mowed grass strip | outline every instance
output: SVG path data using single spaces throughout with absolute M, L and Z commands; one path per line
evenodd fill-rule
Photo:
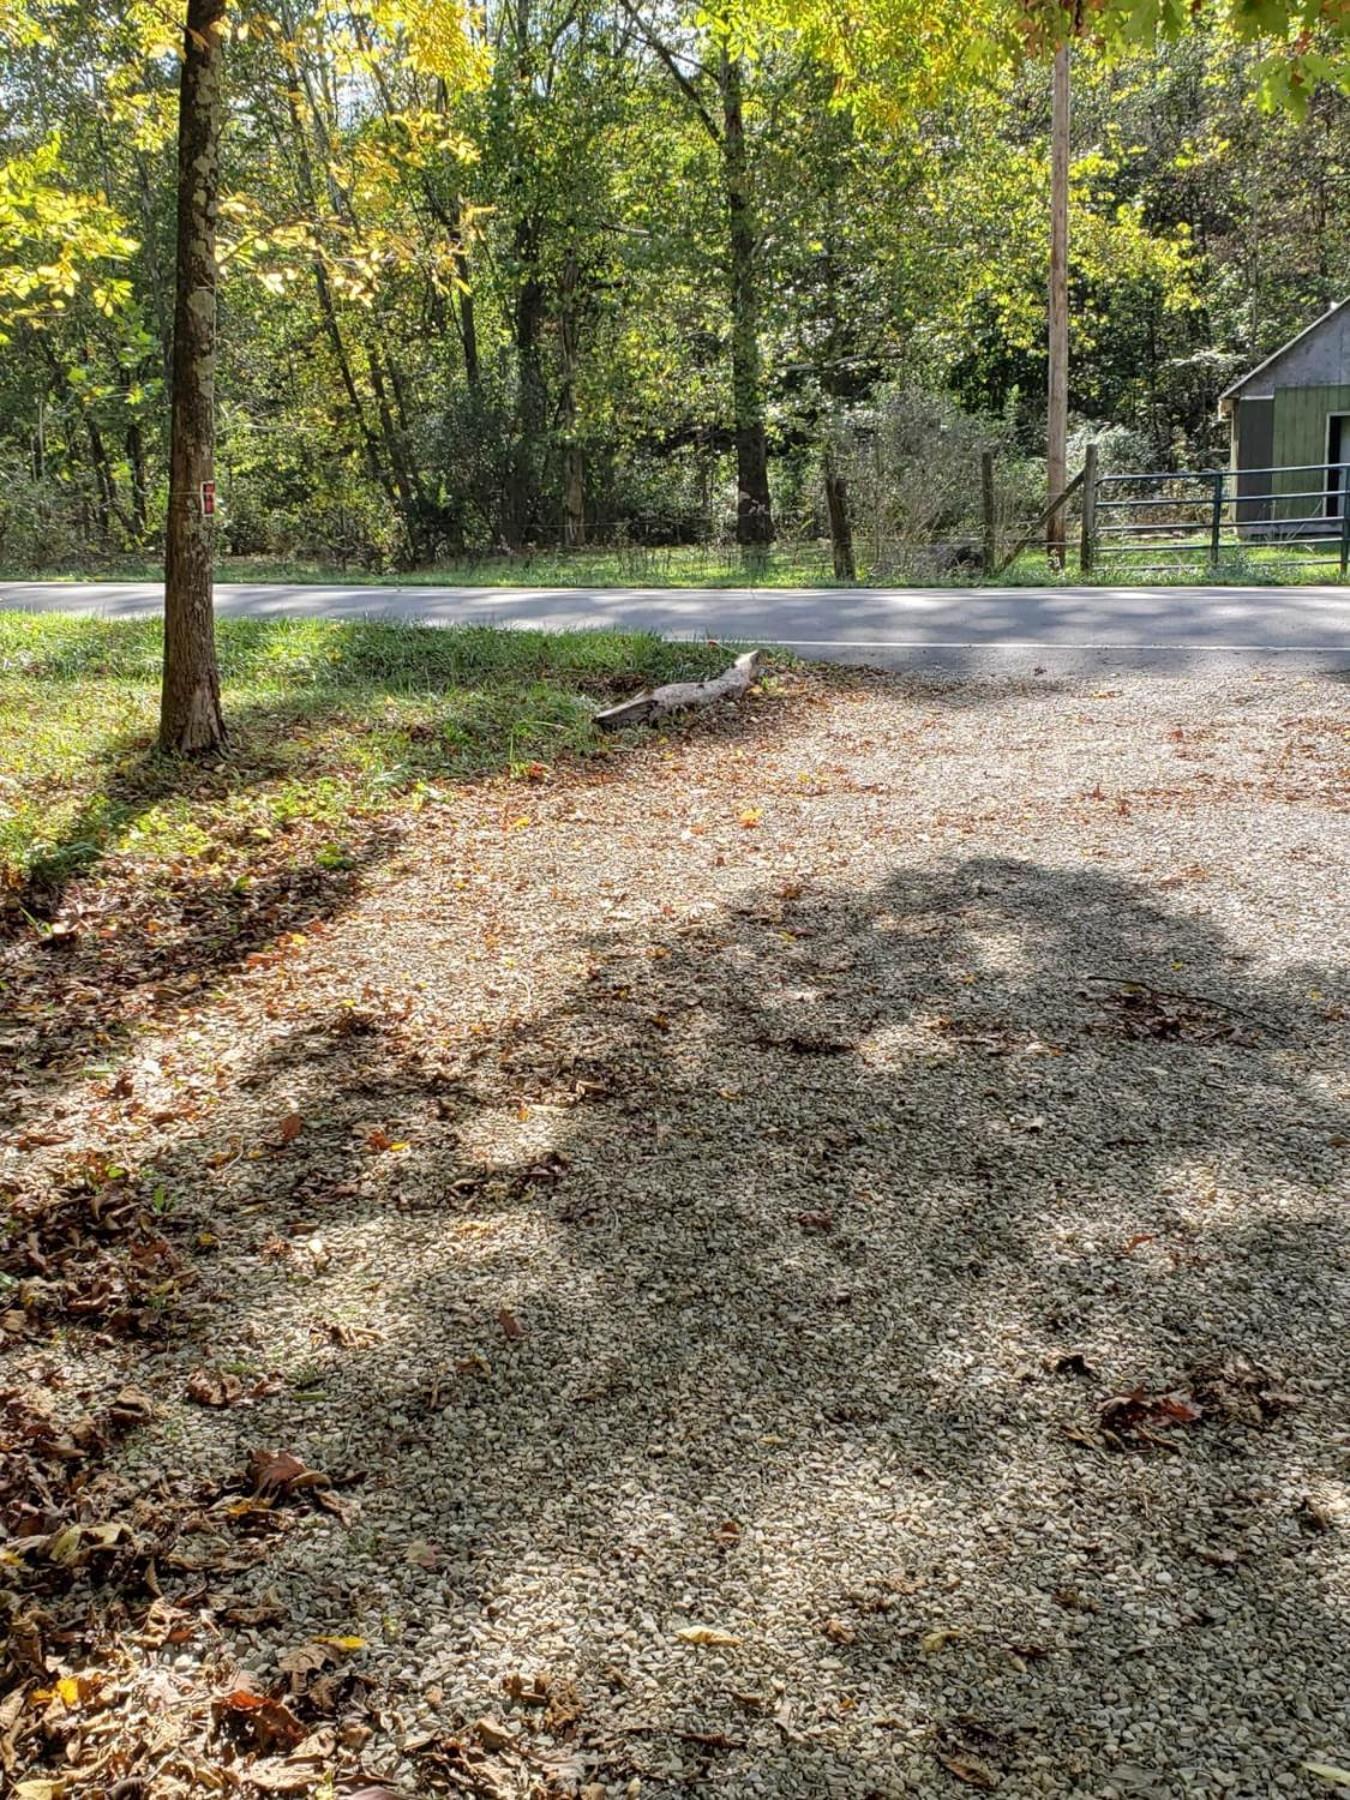
M 593 729 L 595 709 L 650 684 L 707 676 L 726 666 L 727 651 L 700 643 L 669 643 L 647 634 L 594 631 L 555 633 L 480 627 L 442 629 L 388 622 L 229 620 L 217 626 L 229 739 L 224 755 L 194 763 L 160 755 L 155 746 L 162 636 L 160 621 L 125 622 L 0 612 L 0 885 L 12 903 L 35 907 L 107 858 L 179 864 L 194 860 L 247 880 L 250 853 L 290 836 L 296 856 L 337 868 L 349 856 L 363 825 L 394 808 L 418 805 L 441 784 L 499 774 L 536 778 L 561 761 L 614 754 L 615 745 Z

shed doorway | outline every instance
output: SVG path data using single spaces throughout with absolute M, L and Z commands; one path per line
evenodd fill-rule
M 1332 413 L 1328 415 L 1327 434 L 1326 502 L 1325 511 L 1327 517 L 1340 518 L 1346 482 L 1346 468 L 1350 463 L 1350 413 Z

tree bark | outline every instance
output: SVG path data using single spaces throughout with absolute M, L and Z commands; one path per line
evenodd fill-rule
M 1070 139 L 1070 51 L 1064 44 L 1056 52 L 1053 69 L 1051 148 L 1052 191 L 1051 200 L 1051 248 L 1049 280 L 1047 463 L 1048 501 L 1065 489 L 1067 469 L 1068 294 L 1067 287 L 1069 157 Z M 1051 561 L 1062 568 L 1065 557 L 1066 521 L 1063 507 L 1052 511 L 1047 530 L 1047 548 Z
M 576 374 L 580 348 L 581 304 L 579 293 L 581 278 L 580 265 L 574 252 L 568 251 L 559 282 L 557 317 L 561 367 L 560 372 L 558 413 L 563 445 L 563 473 L 564 543 L 569 548 L 583 547 L 585 540 L 585 470 L 584 451 L 577 434 Z
M 214 633 L 212 581 L 212 527 L 203 507 L 202 484 L 213 477 L 216 295 L 215 231 L 219 181 L 219 150 L 224 108 L 222 23 L 226 0 L 188 0 L 180 94 L 178 149 L 177 238 L 169 497 L 165 575 L 165 648 L 159 741 L 165 751 L 188 754 L 210 749 L 223 742 L 225 734 Z
M 833 449 L 827 445 L 823 456 L 823 473 L 832 548 L 834 573 L 837 579 L 856 581 L 856 566 L 846 478 L 838 469 Z
M 149 530 L 149 517 L 148 508 L 149 486 L 146 455 L 143 432 L 138 420 L 133 419 L 128 425 L 126 435 L 126 448 L 131 470 L 133 515 L 137 542 L 144 542 Z
M 516 228 L 515 243 L 522 274 L 515 305 L 514 328 L 518 384 L 516 434 L 506 512 L 506 539 L 513 549 L 523 548 L 534 530 L 539 510 L 539 462 L 547 421 L 547 398 L 541 342 L 546 316 L 547 292 L 537 270 L 534 222 L 522 221 Z
M 758 300 L 756 276 L 756 239 L 744 129 L 741 62 L 722 52 L 718 74 L 722 106 L 721 142 L 725 196 L 729 220 L 732 321 L 732 380 L 738 490 L 736 537 L 739 545 L 762 546 L 773 541 L 758 333 Z

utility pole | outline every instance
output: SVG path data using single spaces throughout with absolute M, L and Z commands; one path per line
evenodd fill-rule
M 1068 222 L 1070 122 L 1070 51 L 1067 43 L 1057 48 L 1053 64 L 1051 146 L 1051 244 L 1048 307 L 1047 505 L 1064 489 L 1067 483 L 1068 337 Z M 1066 520 L 1062 507 L 1050 516 L 1047 531 L 1047 549 L 1051 562 L 1062 568 L 1065 558 Z

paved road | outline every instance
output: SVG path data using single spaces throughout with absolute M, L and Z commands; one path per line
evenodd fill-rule
M 676 637 L 713 637 L 789 646 L 805 656 L 891 667 L 930 667 L 1007 672 L 1038 668 L 1053 674 L 1113 668 L 1155 668 L 1172 671 L 1227 665 L 1350 669 L 1350 588 L 1138 587 L 934 589 L 597 589 L 280 585 L 220 585 L 215 592 L 220 616 L 420 619 L 438 625 L 491 622 L 505 626 L 563 628 L 606 626 L 649 630 Z M 163 604 L 158 583 L 52 584 L 0 582 L 0 607 L 130 618 L 156 614 Z

